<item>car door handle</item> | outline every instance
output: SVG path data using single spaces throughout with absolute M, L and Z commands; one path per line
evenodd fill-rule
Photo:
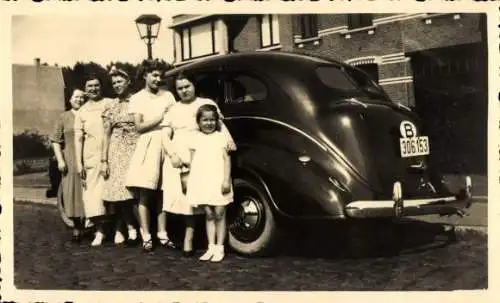
M 310 162 L 311 158 L 307 155 L 302 155 L 298 157 L 298 160 L 303 164 L 308 164 L 306 163 Z

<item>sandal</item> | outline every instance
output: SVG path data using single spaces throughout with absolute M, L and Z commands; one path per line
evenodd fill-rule
M 143 251 L 143 252 L 148 253 L 152 252 L 153 250 L 153 244 L 152 240 L 146 240 L 148 241 L 143 241 L 142 247 Z
M 158 232 L 157 237 L 159 241 L 161 246 L 166 247 L 171 249 L 175 249 L 176 247 L 175 243 L 170 240 L 166 233 L 159 233 Z

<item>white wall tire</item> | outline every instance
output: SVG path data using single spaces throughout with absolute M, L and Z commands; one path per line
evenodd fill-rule
M 279 241 L 279 233 L 273 212 L 270 205 L 271 201 L 269 196 L 260 184 L 252 179 L 240 178 L 235 178 L 234 185 L 235 201 L 229 205 L 227 213 L 228 217 L 228 241 L 229 247 L 238 253 L 248 256 L 266 256 L 273 253 L 278 245 Z

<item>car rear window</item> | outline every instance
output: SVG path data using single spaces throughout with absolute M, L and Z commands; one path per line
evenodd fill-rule
M 355 91 L 358 89 L 354 83 L 339 67 L 335 66 L 320 66 L 315 69 L 316 74 L 321 82 L 329 88 L 342 91 Z

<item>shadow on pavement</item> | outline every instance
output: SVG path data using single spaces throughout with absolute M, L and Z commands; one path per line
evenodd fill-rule
M 389 257 L 404 254 L 412 254 L 445 246 L 456 241 L 455 230 L 449 226 L 435 223 L 430 223 L 414 220 L 407 220 L 399 222 L 381 221 L 339 222 L 324 222 L 303 224 L 291 228 L 291 236 L 287 237 L 286 242 L 281 252 L 282 255 L 311 258 L 328 258 L 326 259 Z

